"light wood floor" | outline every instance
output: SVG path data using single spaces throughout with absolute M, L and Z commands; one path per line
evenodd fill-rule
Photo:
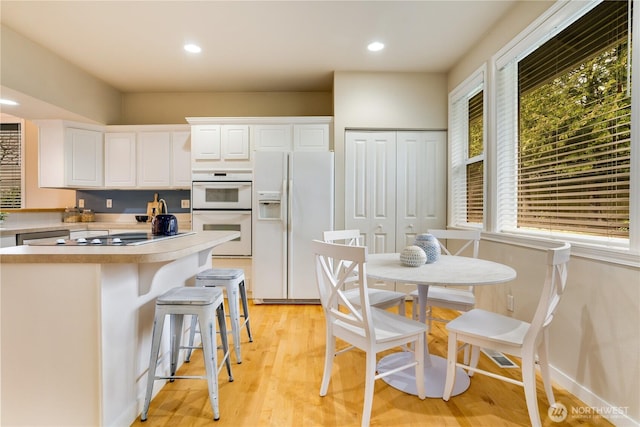
M 141 423 L 138 417 L 133 427 L 171 426 L 187 427 L 208 425 L 241 427 L 285 426 L 360 426 L 364 385 L 364 354 L 356 350 L 337 356 L 327 397 L 319 397 L 324 355 L 324 318 L 320 305 L 250 305 L 250 313 L 254 342 L 250 344 L 244 330 L 242 337 L 243 364 L 233 364 L 234 382 L 229 382 L 225 371 L 221 371 L 219 394 L 221 419 L 214 424 L 205 380 L 177 380 L 166 385 L 151 403 L 147 422 Z M 522 388 L 481 375 L 471 378 L 471 387 L 464 393 L 448 401 L 428 398 L 424 401 L 395 389 L 380 380 L 376 381 L 371 426 L 528 426 L 529 420 Z M 538 385 L 538 399 L 543 426 L 612 426 L 603 418 L 571 416 L 571 408 L 585 408 L 584 404 L 563 390 L 555 387 L 556 400 L 568 408 L 570 416 L 562 423 L 553 422 L 547 415 L 547 405 L 540 379 Z M 435 323 L 429 342 L 431 353 L 446 356 L 446 332 L 442 323 Z M 200 351 L 196 351 L 190 364 L 184 364 L 179 373 L 186 375 L 200 375 L 204 370 Z M 495 367 L 494 363 L 482 355 L 480 365 L 485 368 Z

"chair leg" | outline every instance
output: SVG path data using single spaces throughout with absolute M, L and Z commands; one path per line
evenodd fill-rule
M 470 361 L 469 366 L 476 368 L 478 364 L 480 355 L 480 350 L 482 349 L 478 346 L 473 345 L 472 347 L 470 344 L 471 357 Z M 467 369 L 467 373 L 470 378 L 474 375 L 474 371 L 468 370 Z
M 414 356 L 417 363 L 415 369 L 417 391 L 419 399 L 425 399 L 426 397 L 424 377 L 425 340 L 425 334 L 421 333 L 416 341 L 414 345 Z
M 361 427 L 368 427 L 370 423 L 371 412 L 372 408 L 374 390 L 376 363 L 376 355 L 373 349 L 369 349 L 366 354 L 365 383 L 364 400 L 362 418 Z
M 150 359 L 148 371 L 148 375 L 145 399 L 141 416 L 141 421 L 146 421 L 150 404 L 155 378 L 155 373 L 157 365 L 158 355 L 164 322 L 164 315 L 155 314 L 152 334 L 152 346 L 150 354 Z
M 526 402 L 532 427 L 541 427 L 541 422 L 538 410 L 536 387 L 535 367 L 534 356 L 533 354 L 527 354 L 526 349 L 522 356 L 522 373 Z
M 181 339 L 183 327 L 183 323 L 184 315 L 178 314 L 171 314 L 170 319 L 170 375 L 175 376 L 177 369 L 177 365 L 179 353 Z M 174 379 L 171 379 L 170 382 L 174 382 Z
M 220 332 L 223 355 L 229 378 L 229 382 L 233 382 L 233 378 L 231 369 L 230 354 L 229 346 L 228 342 L 226 324 L 226 318 L 224 310 L 224 305 L 220 304 L 216 309 L 216 313 Z
M 432 323 L 432 307 L 430 306 L 426 306 L 426 315 L 427 323 L 426 321 L 427 326 L 427 330 L 426 331 L 427 335 L 431 333 Z
M 245 282 L 241 281 L 239 285 L 241 300 L 243 308 L 243 313 L 244 321 L 243 323 L 246 328 L 249 340 L 249 342 L 253 342 L 252 334 L 251 333 L 249 316 L 248 305 L 247 295 L 246 291 Z
M 205 319 L 199 318 L 201 336 L 203 347 L 203 357 L 208 384 L 209 397 L 214 416 L 214 420 L 218 420 L 220 417 L 218 402 L 218 389 L 217 358 L 215 342 L 215 324 L 213 318 L 208 315 Z
M 242 363 L 240 344 L 240 339 L 239 302 L 240 296 L 238 290 L 239 287 L 231 286 L 227 286 L 227 297 L 229 309 L 229 314 L 231 322 L 234 349 L 237 363 L 240 364 Z
M 550 406 L 555 405 L 555 399 L 551 382 L 551 378 L 549 366 L 548 349 L 548 336 L 546 328 L 543 333 L 543 337 L 538 349 L 539 363 L 545 391 L 548 402 Z
M 398 314 L 402 316 L 405 316 L 406 314 L 406 300 L 403 298 L 398 304 Z
M 447 361 L 447 370 L 445 383 L 443 395 L 443 400 L 448 401 L 451 396 L 455 382 L 456 374 L 456 366 L 458 349 L 457 348 L 457 335 L 453 332 L 449 332 L 448 342 Z
M 327 392 L 330 381 L 333 362 L 335 355 L 336 343 L 336 339 L 333 335 L 332 331 L 327 328 L 326 335 L 325 357 L 324 370 L 320 391 L 320 396 L 325 396 Z
M 193 348 L 194 339 L 196 331 L 197 323 L 197 316 L 192 314 L 191 318 L 191 322 L 189 338 L 187 351 L 185 359 L 185 363 L 189 363 Z

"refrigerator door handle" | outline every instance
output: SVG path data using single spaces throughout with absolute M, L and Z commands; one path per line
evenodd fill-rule
M 288 197 L 288 223 L 289 231 L 290 233 L 292 229 L 293 219 L 293 180 L 291 179 L 289 180 Z

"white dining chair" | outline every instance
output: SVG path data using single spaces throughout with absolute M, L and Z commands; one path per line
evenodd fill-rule
M 466 312 L 474 308 L 476 300 L 473 286 L 457 287 L 430 286 L 427 297 L 426 306 L 427 332 L 430 333 L 431 329 L 432 321 L 447 322 L 447 319 L 434 316 L 433 311 L 433 307 L 445 308 L 462 312 Z M 481 234 L 480 230 L 448 230 L 432 229 L 427 232 L 437 238 L 443 254 L 459 256 L 469 247 L 471 250 L 471 255 L 474 259 L 478 257 Z M 413 301 L 412 306 L 413 318 L 417 319 L 419 314 L 418 299 L 418 291 L 416 290 L 409 294 Z M 455 251 L 448 249 L 454 247 L 458 248 Z
M 407 296 L 405 293 L 383 289 L 369 288 L 368 291 L 370 304 L 375 307 L 386 309 L 398 306 L 398 314 L 405 315 L 405 305 Z M 331 243 L 337 243 L 352 246 L 361 245 L 361 235 L 359 230 L 355 229 L 337 230 L 325 231 L 323 234 L 323 241 Z M 349 301 L 357 307 L 359 304 L 359 294 L 357 289 L 359 278 L 358 270 L 356 268 L 349 279 L 345 283 L 344 293 Z M 343 263 L 341 266 L 334 266 L 334 268 L 345 268 L 349 266 Z
M 321 302 L 325 317 L 326 342 L 324 370 L 319 396 L 325 396 L 328 392 L 334 357 L 347 349 L 336 350 L 336 340 L 340 339 L 350 345 L 349 350 L 354 347 L 366 352 L 364 400 L 361 425 L 368 426 L 370 421 L 372 406 L 375 380 L 404 369 L 415 368 L 416 384 L 419 399 L 425 399 L 424 368 L 426 325 L 408 318 L 370 305 L 366 273 L 367 248 L 363 246 L 349 246 L 313 240 L 312 248 L 315 258 L 315 272 Z M 376 375 L 377 353 L 400 346 L 404 348 L 413 343 L 414 355 L 411 362 L 383 374 Z M 359 305 L 355 306 L 347 297 L 343 289 L 345 282 L 349 281 L 357 268 L 360 275 L 358 290 Z M 346 268 L 333 268 L 340 264 Z
M 566 285 L 567 277 L 567 266 L 570 256 L 570 245 L 566 243 L 561 247 L 547 250 L 547 271 L 540 298 L 531 323 L 480 309 L 474 309 L 457 317 L 446 325 L 449 334 L 448 343 L 447 373 L 443 398 L 446 402 L 450 399 L 456 375 L 456 367 L 461 367 L 469 371 L 470 377 L 475 372 L 518 385 L 523 386 L 531 424 L 535 427 L 542 426 L 538 410 L 536 387 L 536 358 L 537 356 L 546 395 L 550 406 L 554 406 L 555 402 L 550 377 L 548 354 L 548 330 Z M 521 381 L 477 368 L 480 348 L 491 349 L 521 358 Z M 470 364 L 457 362 L 458 342 L 472 346 Z

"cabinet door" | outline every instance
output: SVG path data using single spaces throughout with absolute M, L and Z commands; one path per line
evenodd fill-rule
M 192 128 L 191 140 L 192 150 L 192 160 L 219 160 L 221 157 L 221 125 L 194 125 Z
M 429 228 L 442 228 L 446 226 L 446 132 L 439 131 L 406 132 L 402 131 L 397 133 L 397 186 L 396 191 L 397 197 L 396 220 L 396 252 L 413 243 L 416 234 L 428 232 Z
M 189 131 L 174 131 L 171 136 L 172 152 L 171 160 L 172 164 L 171 184 L 173 187 L 190 188 L 191 186 L 191 140 Z
M 292 151 L 292 126 L 287 124 L 275 124 L 271 125 L 253 125 L 253 131 L 254 145 L 256 151 Z
M 294 138 L 293 136 L 294 151 L 329 151 L 329 124 L 295 124 L 293 127 Z
M 396 201 L 395 197 L 396 183 L 396 149 L 395 132 L 347 132 L 346 137 L 345 170 L 345 185 L 346 207 L 345 224 L 348 229 L 354 228 L 360 230 L 371 253 L 395 252 L 395 238 L 396 222 L 395 215 Z
M 138 156 L 137 169 L 138 187 L 148 188 L 170 187 L 171 155 L 171 132 L 163 132 L 139 132 L 137 136 Z
M 105 133 L 105 186 L 119 188 L 136 186 L 136 154 L 135 133 Z
M 221 130 L 222 134 L 221 136 L 222 156 L 223 160 L 248 160 L 250 155 L 249 138 L 249 125 L 223 125 Z
M 102 132 L 82 129 L 70 128 L 65 129 L 65 163 L 66 185 L 78 187 L 98 187 L 103 185 L 103 136 Z

